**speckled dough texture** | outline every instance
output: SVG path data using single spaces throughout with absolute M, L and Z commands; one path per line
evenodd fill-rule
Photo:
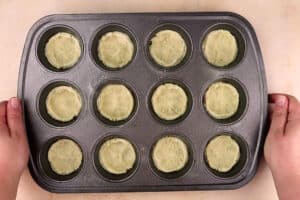
M 54 119 L 62 122 L 66 122 L 71 121 L 74 117 L 78 116 L 81 110 L 82 106 L 82 102 L 81 97 L 77 90 L 72 87 L 68 86 L 59 86 L 54 88 L 49 92 L 49 93 L 46 99 L 46 105 L 47 113 Z
M 108 84 L 102 88 L 97 99 L 97 108 L 101 115 L 107 119 L 114 122 L 117 121 L 126 120 L 130 115 L 133 111 L 135 102 L 134 103 L 134 98 L 132 94 L 128 88 L 124 85 L 120 84 Z
M 74 172 L 79 169 L 82 163 L 83 158 L 81 149 L 80 148 L 75 142 L 69 139 L 61 139 L 52 144 L 48 151 L 48 160 L 52 169 L 56 174 L 61 175 L 68 175 Z
M 99 58 L 103 63 L 106 67 L 115 69 L 117 68 L 121 68 L 125 66 L 132 60 L 134 52 L 134 45 L 130 38 L 127 34 L 117 31 L 113 31 L 115 32 L 109 32 L 102 36 L 98 44 L 98 56 Z
M 209 63 L 215 66 L 220 67 L 224 67 L 228 65 L 233 62 L 236 58 L 238 53 L 238 47 L 236 39 L 228 30 L 219 29 L 211 32 L 207 35 L 203 43 L 202 48 L 205 57 Z
M 184 168 L 187 163 L 189 157 L 188 154 L 188 150 L 186 145 L 182 140 L 177 137 L 173 136 L 166 136 L 158 140 L 153 149 L 152 156 L 153 161 L 155 166 L 158 170 L 163 172 L 168 173 L 179 171 Z
M 45 55 L 50 64 L 54 67 L 58 69 L 66 69 L 74 66 L 78 61 L 81 55 L 81 49 L 80 44 L 77 38 L 71 34 L 66 32 L 59 32 L 50 38 L 45 47 Z
M 225 173 L 228 172 L 236 165 L 240 158 L 240 149 L 238 144 L 231 136 L 225 135 L 221 135 L 212 139 L 208 144 L 206 148 L 205 153 L 206 159 L 209 166 L 211 168 L 219 172 Z
M 232 85 L 228 83 L 222 82 L 217 82 L 212 84 L 206 92 L 205 95 L 205 106 L 207 111 L 213 118 L 218 119 L 226 119 L 231 117 L 237 112 L 239 104 L 239 94 L 236 88 Z
M 163 67 L 169 68 L 170 67 L 176 66 L 178 64 L 183 60 L 185 56 L 187 51 L 187 47 L 185 42 L 181 35 L 175 31 L 171 30 L 163 30 L 156 33 L 156 34 L 151 40 L 151 44 L 149 48 L 151 57 L 152 57 L 155 62 Z
M 115 175 L 124 174 L 129 171 L 128 170 L 132 169 L 136 161 L 136 154 L 133 146 L 128 140 L 121 138 L 112 138 L 103 143 L 99 151 L 99 160 L 102 167 L 107 171 L 112 174 L 117 174 Z
M 183 115 L 186 112 L 188 103 L 188 98 L 184 90 L 178 85 L 171 83 L 166 83 L 157 87 L 153 93 L 152 97 L 151 98 L 151 103 L 154 111 L 156 115 L 160 118 L 164 120 L 174 120 L 178 118 Z

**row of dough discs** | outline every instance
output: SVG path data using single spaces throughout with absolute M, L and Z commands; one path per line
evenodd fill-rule
M 94 60 L 100 65 L 109 70 L 117 70 L 126 67 L 133 60 L 136 50 L 136 46 L 134 38 L 129 31 L 122 27 L 113 28 L 106 28 L 95 37 L 95 44 L 92 48 Z M 174 25 L 174 27 L 167 28 L 160 28 L 152 34 L 149 40 L 147 50 L 151 61 L 160 67 L 166 69 L 176 68 L 184 63 L 189 56 L 191 49 L 189 49 L 191 45 L 186 32 L 180 28 Z M 40 45 L 38 52 L 40 59 L 44 65 L 50 66 L 50 69 L 61 71 L 71 68 L 79 61 L 82 53 L 82 42 L 74 32 L 62 29 L 53 33 L 44 38 L 44 43 Z M 235 64 L 239 54 L 241 54 L 243 50 L 236 37 L 239 37 L 236 31 L 230 31 L 229 28 L 220 28 L 209 32 L 201 43 L 202 51 L 207 62 L 214 66 L 222 68 L 227 68 Z
M 132 176 L 138 167 L 139 158 L 137 146 L 128 139 L 120 135 L 111 135 L 104 138 L 100 141 L 94 149 L 94 160 L 96 169 L 104 179 L 120 181 Z M 165 134 L 155 141 L 151 148 L 149 157 L 151 166 L 154 172 L 163 178 L 170 179 L 178 178 L 184 175 L 191 167 L 194 159 L 203 159 L 202 155 L 196 155 L 198 158 L 193 155 L 193 151 L 189 142 L 180 135 L 172 134 Z M 245 144 L 238 137 L 227 133 L 223 133 L 213 137 L 208 143 L 204 150 L 204 158 L 208 169 L 216 176 L 229 178 L 239 173 L 244 166 L 247 154 Z M 47 147 L 47 161 L 44 168 L 49 170 L 55 174 L 52 178 L 59 180 L 66 180 L 75 177 L 79 173 L 84 162 L 84 158 L 81 147 L 72 139 L 65 137 L 53 140 Z
M 111 82 L 103 85 L 96 91 L 93 102 L 94 111 L 97 117 L 103 122 L 109 125 L 120 125 L 125 123 L 130 120 L 136 111 L 137 97 L 131 88 L 126 84 L 119 82 Z M 83 101 L 80 92 L 71 84 L 63 82 L 57 85 L 53 84 L 48 85 L 41 94 L 39 111 L 45 120 L 53 125 L 57 125 L 58 123 L 62 126 L 68 125 L 74 122 L 80 114 L 83 106 Z M 213 82 L 206 90 L 203 99 L 203 104 L 209 116 L 216 121 L 222 123 L 226 123 L 234 121 L 240 118 L 245 109 L 246 103 L 246 95 L 239 83 L 231 79 L 223 79 Z M 178 83 L 165 81 L 156 85 L 151 91 L 149 101 L 149 109 L 153 115 L 159 122 L 168 124 L 177 123 L 185 119 L 190 111 L 192 103 L 192 97 L 186 86 L 178 82 Z

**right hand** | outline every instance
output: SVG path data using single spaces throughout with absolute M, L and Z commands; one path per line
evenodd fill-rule
M 300 103 L 295 97 L 281 94 L 271 94 L 269 97 L 269 110 L 271 123 L 264 148 L 264 155 L 267 163 L 271 170 L 280 200 L 300 200 Z

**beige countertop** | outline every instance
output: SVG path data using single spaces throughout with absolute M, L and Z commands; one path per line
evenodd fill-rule
M 46 1 L 32 0 L 0 0 L 0 23 L 1 27 L 0 36 L 0 101 L 16 95 L 17 82 L 19 65 L 26 34 L 29 29 L 34 22 L 45 15 L 57 13 L 91 13 L 114 12 L 145 12 L 208 11 L 230 11 L 238 13 L 247 18 L 255 28 L 261 47 L 265 64 L 268 83 L 269 92 L 280 92 L 289 93 L 300 98 L 299 75 L 300 77 L 300 65 L 298 61 L 300 49 L 300 0 L 294 0 L 183 0 L 97 0 L 51 0 Z M 240 189 L 231 191 L 212 191 L 178 192 L 136 193 L 94 194 L 52 194 L 45 191 L 35 184 L 29 173 L 27 169 L 22 177 L 18 192 L 17 200 L 53 200 L 70 199 L 74 200 L 125 199 L 141 199 L 145 200 L 150 199 L 175 199 L 236 200 L 277 200 L 276 193 L 270 171 L 262 160 L 258 173 L 253 180 L 247 185 Z

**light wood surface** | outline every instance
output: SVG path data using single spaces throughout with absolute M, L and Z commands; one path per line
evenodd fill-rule
M 300 75 L 300 66 L 298 62 L 300 49 L 300 28 L 299 24 L 300 20 L 300 1 L 296 0 L 188 0 L 97 0 L 50 0 L 46 1 L 32 0 L 0 0 L 0 24 L 1 28 L 0 35 L 0 101 L 16 95 L 18 73 L 20 60 L 25 39 L 28 30 L 34 22 L 45 15 L 59 13 L 91 13 L 114 12 L 145 12 L 208 11 L 230 11 L 239 13 L 248 19 L 255 28 L 261 47 L 265 64 L 268 83 L 269 92 L 282 92 L 291 94 L 300 97 L 299 77 Z M 270 171 L 262 160 L 258 173 L 254 179 L 247 185 L 241 189 L 228 191 L 172 192 L 144 193 L 87 194 L 52 194 L 45 191 L 36 185 L 29 174 L 28 170 L 23 174 L 18 191 L 17 200 L 57 200 L 70 199 L 74 200 L 127 199 L 152 199 L 175 200 L 179 199 L 224 200 L 276 200 L 277 198 L 275 189 Z

